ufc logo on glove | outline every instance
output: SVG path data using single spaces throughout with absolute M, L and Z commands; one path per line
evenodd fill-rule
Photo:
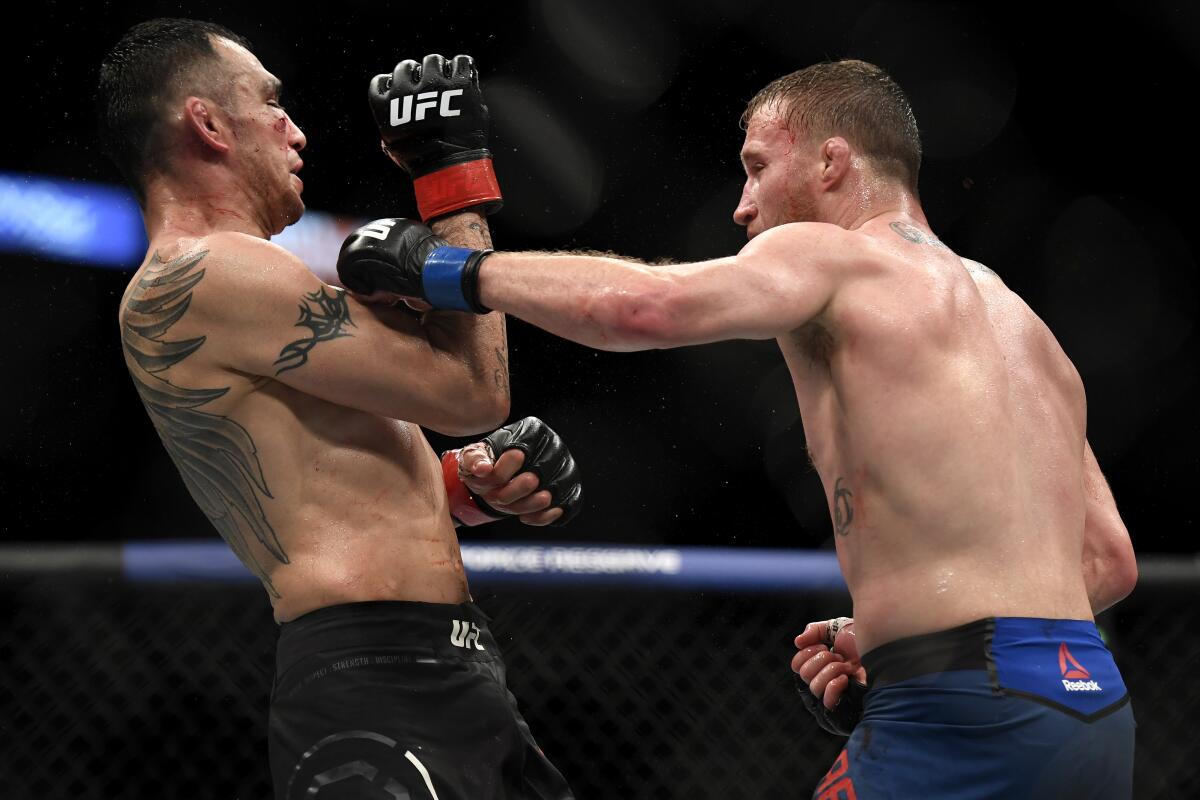
M 435 91 L 423 92 L 416 94 L 415 118 L 413 108 L 413 95 L 393 98 L 390 103 L 390 123 L 393 127 L 403 125 L 413 120 L 420 121 L 425 119 L 427 109 L 437 108 L 439 117 L 454 117 L 460 115 L 460 110 L 450 110 L 450 102 L 452 98 L 463 94 L 463 89 L 453 89 L 440 92 L 441 98 L 439 102 L 438 98 L 439 92 Z

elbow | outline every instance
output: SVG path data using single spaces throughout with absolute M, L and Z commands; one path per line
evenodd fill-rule
M 1114 563 L 1113 570 L 1114 593 L 1116 597 L 1113 601 L 1114 603 L 1127 597 L 1134 589 L 1137 583 L 1139 575 L 1137 561 L 1131 546 L 1129 546 Z M 1128 543 L 1128 535 L 1125 539 Z
M 489 433 L 503 425 L 510 413 L 510 395 L 508 389 L 507 373 L 503 375 L 487 373 L 473 375 L 461 386 L 446 395 L 445 418 L 437 430 L 449 436 L 470 436 L 482 433 Z
M 1099 613 L 1127 597 L 1135 588 L 1139 575 L 1137 561 L 1127 533 L 1122 526 L 1119 532 L 1115 531 L 1108 539 L 1109 546 L 1092 557 L 1085 565 L 1085 578 L 1089 586 L 1089 593 L 1094 613 Z
M 632 287 L 608 292 L 592 303 L 586 314 L 598 324 L 601 331 L 599 347 L 612 350 L 635 350 L 670 347 L 676 337 L 675 322 L 678 318 L 679 294 L 673 282 L 661 279 L 649 279 Z

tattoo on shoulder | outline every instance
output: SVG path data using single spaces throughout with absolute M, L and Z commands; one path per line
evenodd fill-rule
M 997 273 L 986 266 L 980 263 L 964 258 L 962 261 L 965 268 L 972 274 L 986 275 L 998 277 Z
M 919 244 L 927 244 L 936 247 L 943 248 L 947 247 L 935 237 L 909 224 L 898 221 L 890 223 L 889 227 L 900 236 L 908 241 Z
M 356 327 L 350 317 L 344 291 L 335 287 L 324 287 L 317 291 L 305 294 L 299 307 L 300 313 L 296 326 L 307 328 L 310 334 L 306 337 L 290 343 L 284 347 L 274 365 L 282 365 L 275 374 L 300 367 L 307 363 L 309 353 L 318 343 L 352 335 L 343 329 L 344 326 Z
M 246 429 L 230 418 L 198 410 L 204 405 L 226 394 L 230 388 L 198 389 L 175 386 L 164 373 L 199 349 L 206 341 L 205 335 L 183 340 L 164 340 L 165 333 L 185 315 L 192 298 L 192 289 L 204 278 L 205 270 L 198 267 L 207 254 L 207 250 L 164 262 L 156 254 L 127 297 L 121 326 L 123 347 L 131 377 L 158 433 L 190 493 L 240 560 L 257 575 L 273 598 L 280 597 L 256 551 L 249 546 L 251 536 L 280 564 L 290 561 L 264 511 L 261 498 L 272 499 L 252 437 Z
M 853 493 L 843 485 L 844 478 L 838 477 L 835 483 L 833 499 L 833 519 L 835 533 L 839 536 L 845 536 L 849 534 L 851 524 L 854 518 L 853 499 Z

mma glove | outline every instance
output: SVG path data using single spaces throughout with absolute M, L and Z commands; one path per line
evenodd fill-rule
M 861 718 L 863 711 L 867 685 L 851 677 L 847 687 L 832 710 L 826 708 L 821 698 L 816 697 L 811 691 L 808 684 L 798 674 L 794 676 L 797 690 L 805 707 L 814 717 L 821 728 L 830 733 L 841 736 L 849 736 Z
M 484 213 L 493 213 L 502 206 L 502 197 L 492 166 L 492 156 L 488 148 L 488 111 L 480 91 L 479 76 L 471 56 L 459 55 L 448 61 L 438 54 L 427 55 L 420 64 L 413 60 L 400 61 L 391 74 L 379 74 L 371 80 L 368 99 L 386 151 L 412 176 L 420 216 L 424 222 L 466 207 L 481 206 Z
M 573 458 L 562 439 L 545 423 L 536 417 L 527 417 L 519 421 L 498 429 L 483 439 L 493 457 L 493 463 L 509 450 L 518 449 L 526 455 L 520 472 L 533 472 L 538 478 L 538 487 L 533 491 L 548 490 L 551 495 L 551 507 L 561 507 L 564 513 L 550 525 L 563 526 L 577 515 L 582 505 L 582 491 L 579 473 Z M 459 450 L 452 450 L 443 454 L 441 463 L 452 515 L 459 523 L 469 526 L 479 525 L 512 515 L 492 507 L 463 483 L 459 473 Z
M 370 295 L 379 290 L 404 296 L 423 298 L 435 308 L 486 314 L 490 311 L 479 302 L 478 272 L 481 261 L 493 251 L 454 247 L 420 223 L 400 218 L 388 218 L 374 221 L 359 228 L 344 241 L 337 261 L 337 271 L 342 284 L 355 293 Z

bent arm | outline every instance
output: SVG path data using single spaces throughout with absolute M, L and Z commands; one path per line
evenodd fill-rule
M 511 314 L 562 337 L 599 349 L 625 351 L 674 347 L 740 338 L 761 339 L 777 337 L 815 318 L 829 302 L 840 279 L 840 268 L 853 254 L 848 232 L 831 225 L 801 223 L 781 226 L 756 237 L 737 256 L 690 264 L 653 266 L 613 257 L 556 253 L 497 253 L 484 260 L 479 273 L 480 298 L 484 305 Z
M 234 234 L 215 241 L 204 279 L 196 283 L 193 313 L 208 338 L 210 357 L 235 370 L 273 379 L 320 399 L 386 417 L 406 420 L 450 435 L 461 436 L 487 431 L 502 423 L 508 414 L 507 361 L 503 318 L 498 313 L 479 318 L 472 315 L 426 314 L 419 321 L 400 309 L 361 303 L 341 289 L 322 283 L 297 257 L 270 243 Z M 479 239 L 468 243 L 479 246 L 487 243 Z
M 1086 586 L 1093 613 L 1097 614 L 1117 603 L 1132 591 L 1137 580 L 1137 564 L 1128 532 L 1118 512 L 1114 498 L 1089 444 L 1085 442 L 1083 479 L 1086 503 L 1082 566 Z

